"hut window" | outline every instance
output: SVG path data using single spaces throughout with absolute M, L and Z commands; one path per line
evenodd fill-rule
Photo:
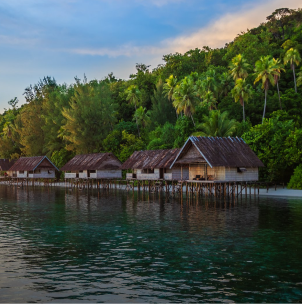
M 24 171 L 19 171 L 20 174 L 24 174 Z
M 48 170 L 48 174 L 52 174 L 52 170 Z
M 29 171 L 29 174 L 33 174 L 34 172 L 33 171 Z
M 91 170 L 88 172 L 92 173 L 96 173 L 96 170 Z
M 238 173 L 246 172 L 247 170 L 247 169 L 242 167 L 238 167 L 237 170 Z
M 83 173 L 83 170 L 79 170 L 79 173 Z
M 152 173 L 150 174 L 154 173 L 154 169 L 144 169 L 143 168 L 142 173 L 147 173 L 145 174 Z

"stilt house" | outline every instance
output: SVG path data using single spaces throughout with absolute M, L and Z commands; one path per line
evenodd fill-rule
M 59 169 L 45 156 L 37 156 L 35 157 L 21 157 L 12 165 L 8 171 L 8 176 L 16 178 L 26 178 L 30 179 L 35 178 L 55 178 L 55 171 Z
M 65 172 L 65 179 L 76 178 L 107 179 L 113 179 L 122 178 L 121 163 L 114 154 L 110 153 L 96 153 L 90 154 L 77 155 L 60 169 Z
M 258 168 L 264 166 L 263 164 L 249 146 L 245 143 L 243 139 L 236 137 L 237 138 L 205 137 L 198 137 L 190 136 L 174 160 L 169 169 L 180 168 L 181 174 L 181 180 L 188 180 L 193 181 L 198 180 L 207 181 L 205 180 L 216 181 L 258 181 Z
M 14 163 L 15 162 L 14 160 L 10 161 L 9 159 L 0 159 L 0 171 L 7 172 Z
M 176 178 L 172 176 L 176 174 L 177 169 L 170 169 L 171 165 L 179 151 L 179 149 L 168 149 L 170 150 L 165 150 L 135 151 L 126 161 L 121 168 L 125 170 L 132 170 L 132 173 L 127 173 L 126 176 L 127 179 L 150 180 L 156 180 L 160 179 L 171 180 Z

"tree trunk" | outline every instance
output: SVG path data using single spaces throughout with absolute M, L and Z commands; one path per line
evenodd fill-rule
M 267 89 L 265 89 L 265 101 L 263 114 L 262 125 L 264 120 L 265 116 L 266 108 L 267 92 Z
M 297 92 L 296 80 L 295 73 L 295 66 L 293 63 L 293 73 L 294 79 L 295 89 L 296 94 Z
M 138 131 L 138 135 L 140 139 L 139 125 L 138 127 L 137 118 L 136 116 L 136 122 Z M 136 105 L 136 103 L 134 103 L 135 107 L 135 112 L 137 110 Z
M 137 122 L 137 118 L 136 117 L 136 121 L 138 133 L 139 139 L 140 137 L 139 127 Z
M 243 120 L 245 123 L 245 112 L 244 99 L 243 101 L 243 106 L 242 104 L 243 108 Z
M 282 111 L 281 99 L 280 98 L 280 94 L 278 82 L 277 80 L 277 88 L 279 100 L 280 108 Z
M 191 118 L 193 122 L 194 128 L 195 126 L 195 121 L 194 123 L 193 115 L 191 113 Z

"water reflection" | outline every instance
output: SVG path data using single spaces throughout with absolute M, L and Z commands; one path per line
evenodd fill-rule
M 163 194 L 112 192 L 39 188 L 35 189 L 21 189 L 0 187 L 1 232 L 0 265 L 0 302 L 49 301 L 61 302 L 65 301 L 148 302 L 212 301 L 261 302 L 292 301 L 301 299 L 301 257 L 302 216 L 301 201 L 276 200 L 253 197 L 221 200 L 217 198 L 172 198 Z

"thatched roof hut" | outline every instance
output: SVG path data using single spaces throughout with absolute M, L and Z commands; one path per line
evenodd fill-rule
M 170 167 L 171 168 L 186 166 L 189 175 L 188 179 L 193 180 L 201 178 L 205 180 L 212 179 L 239 181 L 258 180 L 258 167 L 263 167 L 264 165 L 242 138 L 234 137 L 223 138 L 219 137 L 200 137 L 190 136 L 174 160 Z
M 116 156 L 112 153 L 95 153 L 91 154 L 87 154 L 77 155 L 73 158 L 60 169 L 65 172 L 65 178 L 121 178 L 121 163 Z
M 174 160 L 180 149 L 168 149 L 166 150 L 155 150 L 135 151 L 126 161 L 121 168 L 128 170 L 130 169 L 134 171 L 133 175 L 128 174 L 126 178 L 149 179 L 161 179 L 165 178 L 165 174 L 168 178 L 168 173 L 172 173 L 169 168 Z
M 8 171 L 12 166 L 15 162 L 15 160 L 4 159 L 0 159 L 0 171 Z
M 55 178 L 55 171 L 59 169 L 45 156 L 35 156 L 33 157 L 22 157 L 17 160 L 11 167 L 8 171 L 9 175 L 13 177 L 26 178 Z

